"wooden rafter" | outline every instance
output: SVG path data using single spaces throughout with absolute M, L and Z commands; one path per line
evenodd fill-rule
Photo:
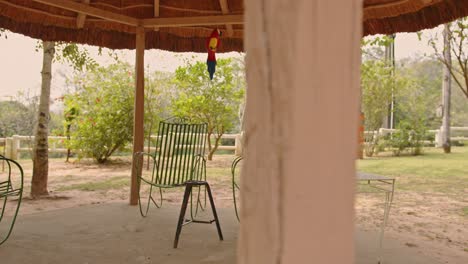
M 160 13 L 160 0 L 154 0 L 154 16 L 155 18 L 159 17 Z M 154 27 L 155 31 L 158 31 L 159 29 L 159 27 Z
M 173 17 L 167 18 L 157 17 L 149 19 L 141 19 L 119 14 L 93 7 L 89 5 L 68 0 L 33 0 L 33 1 L 44 4 L 72 11 L 82 14 L 95 17 L 136 27 L 140 26 L 156 28 L 157 27 L 168 27 L 191 26 L 222 25 L 244 24 L 244 17 L 242 14 L 236 15 L 216 15 L 204 16 L 182 17 Z
M 134 26 L 138 26 L 140 21 L 138 19 L 131 17 L 114 13 L 93 7 L 88 5 L 67 0 L 33 0 L 33 1 L 44 4 L 64 9 L 87 15 L 101 18 L 110 21 L 118 22 L 124 24 Z
M 227 24 L 227 25 L 242 24 L 244 23 L 244 15 L 214 15 L 212 16 L 204 16 L 184 17 L 158 18 L 146 19 L 142 20 L 142 25 L 145 27 L 168 27 L 191 26 L 216 25 L 220 25 Z
M 229 10 L 228 1 L 226 0 L 219 0 L 219 1 L 221 8 L 223 14 L 229 14 Z M 234 32 L 233 30 L 233 26 L 229 24 L 226 24 L 227 33 L 229 37 L 232 37 Z
M 82 13 L 79 13 L 77 17 L 77 28 L 83 28 L 85 23 L 86 18 L 86 14 Z M 82 3 L 88 5 L 89 5 L 90 1 L 91 0 L 82 0 Z

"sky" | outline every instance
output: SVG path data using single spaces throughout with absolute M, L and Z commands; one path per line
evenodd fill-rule
M 11 33 L 7 33 L 8 38 L 0 37 L 0 100 L 9 100 L 21 91 L 34 95 L 39 93 L 41 80 L 42 56 L 42 51 L 36 51 L 37 40 L 19 34 Z M 194 53 L 175 53 L 158 50 L 153 50 L 145 52 L 145 64 L 151 71 L 155 70 L 173 72 L 177 67 L 182 66 L 188 61 L 193 61 L 197 60 L 204 61 L 206 58 L 206 54 Z M 397 34 L 395 42 L 395 56 L 397 60 L 419 54 L 431 53 L 432 49 L 426 45 L 424 41 L 419 41 L 416 33 Z M 66 75 L 70 76 L 72 71 L 69 66 L 54 62 L 53 67 L 52 89 L 51 94 L 52 98 L 60 96 L 66 92 L 65 83 Z M 103 65 L 110 64 L 112 60 L 104 51 L 102 56 L 97 55 L 97 47 L 86 46 L 97 62 Z M 119 52 L 119 58 L 132 64 L 134 63 L 134 51 L 130 50 L 124 50 Z M 241 56 L 239 53 L 229 53 L 227 54 L 221 54 L 217 57 Z

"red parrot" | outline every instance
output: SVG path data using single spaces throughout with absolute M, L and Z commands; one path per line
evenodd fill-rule
M 215 54 L 220 42 L 219 37 L 221 36 L 221 32 L 217 29 L 214 29 L 211 34 L 209 38 L 207 38 L 206 42 L 206 46 L 208 54 L 207 63 L 208 71 L 210 76 L 210 80 L 214 79 L 213 78 L 214 73 L 216 69 L 216 58 Z

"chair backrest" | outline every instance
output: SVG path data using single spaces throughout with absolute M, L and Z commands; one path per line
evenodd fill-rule
M 3 197 L 12 192 L 23 188 L 23 170 L 21 166 L 15 161 L 0 155 L 0 163 L 3 163 L 4 168 L 0 169 L 0 197 Z M 17 180 L 13 182 L 13 176 L 17 178 Z
M 157 184 L 167 186 L 173 186 L 180 185 L 189 180 L 204 180 L 204 177 L 206 169 L 204 161 L 205 149 L 207 134 L 207 124 L 193 124 L 183 120 L 175 119 L 170 119 L 159 123 L 157 143 L 156 146 L 156 160 L 157 164 L 152 175 L 156 177 L 152 180 Z

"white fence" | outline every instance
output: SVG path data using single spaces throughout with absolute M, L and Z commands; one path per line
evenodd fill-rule
M 32 153 L 32 148 L 34 137 L 32 136 L 23 136 L 13 135 L 15 136 L 4 138 L 0 138 L 0 146 L 4 146 L 3 151 L 4 156 L 14 159 L 19 159 L 22 153 Z M 49 136 L 49 153 L 67 153 L 67 150 L 65 146 L 66 137 Z
M 32 148 L 34 137 L 32 136 L 21 136 L 15 135 L 7 138 L 0 138 L 0 147 L 3 147 L 3 152 L 0 151 L 0 155 L 1 154 L 9 158 L 15 159 L 20 159 L 22 153 L 32 153 Z M 225 139 L 234 139 L 234 145 L 219 145 L 218 150 L 229 150 L 233 151 L 237 155 L 241 155 L 242 151 L 242 147 L 241 141 L 242 137 L 241 134 L 225 134 L 220 138 Z M 49 153 L 67 153 L 67 149 L 65 145 L 66 137 L 49 136 Z M 156 140 L 158 136 L 151 136 L 151 140 Z M 155 147 L 150 147 L 150 151 L 155 151 Z M 147 151 L 147 146 L 145 146 L 145 151 Z M 131 148 L 131 146 L 126 146 Z
M 468 127 L 451 127 L 450 130 L 451 134 L 453 134 L 457 132 L 466 132 L 464 136 L 451 136 L 450 139 L 452 141 L 468 141 Z M 390 134 L 391 134 L 397 131 L 397 129 L 393 129 L 381 128 L 377 131 L 365 131 L 364 133 L 366 138 L 369 138 L 369 136 L 376 137 L 384 136 Z M 428 130 L 429 135 L 430 134 L 434 134 L 434 138 L 435 138 L 434 142 L 433 142 L 436 147 L 442 147 L 442 134 L 443 128 L 441 127 L 440 129 L 434 130 Z M 429 143 L 429 141 L 426 142 Z

